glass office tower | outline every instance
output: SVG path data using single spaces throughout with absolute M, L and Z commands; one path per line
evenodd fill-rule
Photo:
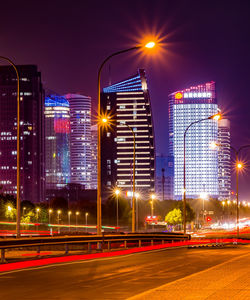
M 102 111 L 108 113 L 113 121 L 111 127 L 102 132 L 101 156 L 102 166 L 102 182 L 104 191 L 111 190 L 116 186 L 128 191 L 132 191 L 133 181 L 133 147 L 134 143 L 132 131 L 126 125 L 132 129 L 135 135 L 136 154 L 135 165 L 135 182 L 136 190 L 148 197 L 150 192 L 154 192 L 155 155 L 153 125 L 149 93 L 146 79 L 145 70 L 140 69 L 137 74 L 110 86 L 106 87 L 101 94 L 101 101 Z
M 214 81 L 195 86 L 189 88 L 175 92 L 169 95 L 169 149 L 170 155 L 174 156 L 174 199 L 182 199 L 183 193 L 183 186 L 184 140 L 184 132 L 191 123 L 198 120 L 203 119 L 218 113 L 218 109 L 216 97 L 215 85 Z M 186 194 L 187 198 L 198 198 L 201 192 L 205 192 L 211 197 L 218 198 L 218 152 L 211 149 L 210 144 L 218 139 L 218 125 L 216 120 L 207 120 L 194 125 L 189 128 L 186 138 Z
M 41 73 L 37 70 L 37 66 L 33 65 L 21 65 L 16 67 L 18 68 L 20 79 L 20 199 L 34 202 L 38 202 L 44 200 L 44 141 L 43 116 L 44 93 L 41 80 Z M 12 66 L 0 66 L 0 184 L 3 188 L 4 193 L 16 196 L 17 160 L 17 81 L 16 74 Z
M 71 175 L 71 183 L 77 184 L 81 184 L 86 189 L 91 189 L 91 164 L 92 160 L 91 145 L 91 97 L 85 96 L 78 94 L 66 94 L 64 97 L 69 101 L 70 107 L 70 126 L 71 130 L 70 137 L 70 153 Z
M 70 122 L 69 103 L 64 97 L 55 95 L 48 95 L 45 99 L 45 163 L 46 185 L 46 190 L 53 189 L 58 189 L 63 188 L 66 184 L 70 182 Z

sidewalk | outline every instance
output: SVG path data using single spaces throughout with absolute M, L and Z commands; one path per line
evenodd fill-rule
M 221 300 L 225 299 L 250 300 L 250 250 L 249 254 L 245 254 L 239 257 L 197 273 L 191 275 L 181 279 L 171 282 L 159 287 L 129 298 L 129 300 L 144 300 L 148 299 L 174 300 L 192 300 L 197 299 L 201 300 L 206 299 Z

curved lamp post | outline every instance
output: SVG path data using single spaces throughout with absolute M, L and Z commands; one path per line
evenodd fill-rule
M 241 150 L 246 148 L 250 147 L 250 145 L 243 145 L 245 146 L 241 146 L 238 150 L 236 149 L 232 146 L 230 146 L 231 150 L 233 150 L 235 154 L 236 164 L 236 218 L 237 234 L 237 238 L 239 238 L 239 181 L 239 171 L 243 166 L 239 161 L 239 154 Z
M 0 55 L 0 59 L 2 59 L 8 62 L 14 69 L 16 74 L 17 80 L 17 186 L 16 205 L 16 212 L 17 210 L 16 217 L 16 237 L 19 238 L 20 236 L 20 222 L 21 218 L 20 207 L 20 80 L 19 73 L 15 64 L 8 58 Z
M 98 124 L 98 134 L 97 155 L 97 234 L 101 236 L 102 229 L 102 222 L 101 201 L 101 127 L 99 123 Z M 98 83 L 97 87 L 98 105 L 98 119 L 100 119 L 101 113 L 100 89 L 101 73 L 103 68 L 107 61 L 109 61 L 112 57 L 134 50 L 140 49 L 144 47 L 149 48 L 153 48 L 155 45 L 155 43 L 151 41 L 145 45 L 138 45 L 134 47 L 123 50 L 116 52 L 115 52 L 107 57 L 102 63 L 99 68 L 98 73 Z
M 184 134 L 184 158 L 183 173 L 184 177 L 183 194 L 183 220 L 184 234 L 186 234 L 186 159 L 185 155 L 186 141 L 186 137 L 188 130 L 192 125 L 208 120 L 212 119 L 214 120 L 218 120 L 221 118 L 221 114 L 218 113 L 209 117 L 195 121 L 189 124 L 187 128 L 185 129 Z

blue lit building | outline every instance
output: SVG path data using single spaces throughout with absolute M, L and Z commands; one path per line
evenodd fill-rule
M 45 118 L 45 164 L 46 186 L 46 191 L 60 189 L 66 186 L 70 181 L 70 122 L 69 103 L 64 97 L 55 95 L 48 95 L 45 99 L 45 112 L 44 110 Z
M 187 89 L 175 92 L 169 95 L 169 154 L 174 157 L 174 199 L 182 199 L 183 193 L 183 176 L 184 148 L 183 144 L 184 140 L 184 131 L 192 122 L 203 119 L 218 113 L 218 108 L 216 96 L 215 85 L 214 81 L 196 86 L 193 86 Z M 218 140 L 218 125 L 216 120 L 207 120 L 190 127 L 186 137 L 186 192 L 187 198 L 198 198 L 201 192 L 205 192 L 211 197 L 218 198 L 218 152 L 210 148 L 210 143 Z
M 103 190 L 111 192 L 114 187 L 118 187 L 126 191 L 132 191 L 133 183 L 133 135 L 129 128 L 125 124 L 131 127 L 135 134 L 136 155 L 135 166 L 135 181 L 136 191 L 148 198 L 150 193 L 154 191 L 155 159 L 154 134 L 149 92 L 146 79 L 145 70 L 140 69 L 137 74 L 110 86 L 104 88 L 101 94 L 101 107 L 102 111 L 110 115 L 112 120 L 112 127 L 102 131 L 101 144 L 101 156 L 102 180 Z

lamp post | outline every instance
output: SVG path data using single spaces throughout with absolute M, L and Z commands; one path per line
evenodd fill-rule
M 208 194 L 206 192 L 202 192 L 200 195 L 200 197 L 202 200 L 203 205 L 202 203 L 203 210 L 202 208 L 203 214 L 203 226 L 205 222 L 205 200 L 209 199 L 208 198 Z
M 86 212 L 85 215 L 85 222 L 86 226 L 85 230 L 87 233 L 87 228 L 88 220 L 87 222 L 88 216 L 88 212 Z
M 16 237 L 20 239 L 20 229 L 21 211 L 20 192 L 20 80 L 19 73 L 15 64 L 8 58 L 0 55 L 0 59 L 2 59 L 8 62 L 14 69 L 16 74 L 17 80 L 17 185 L 16 204 Z
M 23 207 L 23 217 L 25 214 L 26 207 Z
M 151 216 L 155 215 L 154 214 L 154 201 L 156 197 L 155 194 L 152 194 L 151 197 Z
M 77 218 L 79 214 L 78 210 L 75 214 L 76 216 L 76 227 L 78 225 L 77 220 Z
M 40 210 L 38 207 L 36 210 L 36 217 L 38 223 L 39 214 Z
M 116 204 L 117 202 L 116 209 L 116 224 L 117 230 L 118 232 L 119 220 L 119 198 L 120 190 L 117 188 L 115 191 L 116 197 L 116 201 L 117 199 Z
M 60 222 L 60 218 L 61 210 L 58 210 L 57 212 L 58 224 L 58 226 Z
M 72 212 L 70 211 L 68 211 L 68 220 L 69 230 L 70 232 L 70 219 Z
M 139 193 L 135 193 L 136 205 L 136 230 L 138 233 L 139 225 L 139 209 L 138 198 L 140 197 Z
M 239 160 L 239 153 L 244 149 L 250 147 L 250 145 L 243 145 L 245 146 L 241 146 L 238 150 L 232 146 L 230 146 L 231 150 L 233 150 L 235 154 L 236 166 L 236 219 L 237 235 L 237 239 L 239 239 L 239 172 L 241 168 L 242 170 L 243 165 Z
M 212 119 L 214 120 L 218 120 L 222 117 L 221 116 L 220 114 L 216 114 L 209 117 L 195 121 L 189 124 L 185 130 L 184 133 L 184 158 L 183 173 L 184 177 L 183 194 L 183 220 L 184 234 L 186 234 L 186 159 L 185 155 L 186 141 L 186 137 L 188 130 L 192 125 L 208 120 Z
M 101 127 L 99 123 L 98 124 L 98 133 L 97 154 L 97 234 L 101 236 L 102 226 L 102 222 L 101 201 Z M 130 48 L 116 52 L 115 52 L 107 57 L 102 63 L 99 68 L 98 73 L 97 95 L 98 97 L 98 118 L 100 118 L 101 114 L 100 88 L 101 74 L 103 68 L 107 61 L 108 61 L 113 57 L 130 51 L 140 49 L 144 47 L 148 48 L 152 48 L 156 45 L 155 44 L 154 42 L 150 42 L 145 45 L 138 45 L 131 48 Z M 132 231 L 134 232 L 133 229 L 132 227 Z
M 51 213 L 54 211 L 51 209 L 48 210 L 49 219 L 49 223 L 50 225 L 51 217 Z

